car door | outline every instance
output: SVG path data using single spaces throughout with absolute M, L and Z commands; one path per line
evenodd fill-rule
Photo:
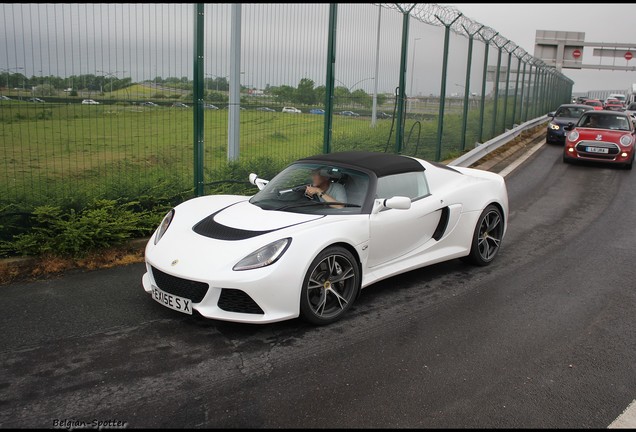
M 406 196 L 412 199 L 411 208 L 406 210 L 398 209 L 384 209 L 370 216 L 370 231 L 368 267 L 373 267 L 391 262 L 412 252 L 421 247 L 433 237 L 442 216 L 443 203 L 429 191 L 424 172 L 413 172 L 378 178 L 377 198 L 382 199 L 390 198 L 394 196 Z

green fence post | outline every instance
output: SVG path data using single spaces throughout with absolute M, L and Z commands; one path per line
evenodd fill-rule
M 447 24 L 437 16 L 435 16 L 445 27 L 445 33 L 444 46 L 442 70 L 441 84 L 439 104 L 438 124 L 437 133 L 436 153 L 435 160 L 440 161 L 441 157 L 441 153 L 443 130 L 444 121 L 445 101 L 446 86 L 447 78 L 448 58 L 450 31 L 450 27 L 462 16 L 461 12 L 451 23 Z
M 328 49 L 326 79 L 325 104 L 324 124 L 323 143 L 323 153 L 331 153 L 331 148 L 333 121 L 333 103 L 335 71 L 335 55 L 336 41 L 337 19 L 337 4 L 331 3 L 329 7 L 328 40 Z
M 512 52 L 508 52 L 507 71 L 506 82 L 506 86 L 504 99 L 503 116 L 503 132 L 505 132 L 506 126 L 507 115 L 508 99 L 509 95 L 510 73 L 512 54 Z
M 521 91 L 519 105 L 519 124 L 524 122 L 523 117 L 524 98 L 525 86 L 526 66 L 527 66 L 526 62 L 523 62 L 523 70 L 521 82 Z M 521 57 L 519 57 L 519 66 L 521 63 Z
M 202 196 L 204 193 L 204 109 L 203 105 L 204 103 L 204 4 L 195 4 L 194 21 L 194 57 L 193 80 L 194 134 L 194 190 L 195 196 Z
M 489 51 L 490 41 L 499 33 L 495 33 L 490 39 L 486 39 L 481 35 L 485 45 L 482 82 L 481 94 L 480 109 L 479 134 L 478 132 L 479 142 L 484 143 L 483 136 L 483 132 L 485 109 L 486 87 L 487 83 L 487 72 Z
M 465 151 L 468 115 L 468 111 L 470 100 L 470 82 L 471 74 L 472 56 L 474 39 L 474 35 L 478 33 L 484 26 L 483 24 L 477 31 L 471 33 L 462 23 L 462 26 L 468 35 L 469 37 L 468 47 L 467 64 L 465 82 L 464 88 L 465 88 L 462 122 L 461 145 L 460 151 Z
M 528 89 L 525 108 L 522 108 L 525 113 L 523 117 L 524 122 L 528 121 L 529 115 L 530 106 L 532 98 L 532 74 L 533 64 L 531 63 L 529 64 L 528 79 Z M 532 60 L 531 58 L 530 61 Z
M 539 65 L 538 64 L 535 68 L 535 83 L 533 91 L 533 98 L 532 115 L 531 113 L 532 118 L 536 118 L 537 113 L 539 108 L 538 107 L 538 103 L 539 103 L 538 99 L 539 93 L 540 78 L 542 71 Z
M 496 137 L 496 122 L 498 113 L 499 91 L 499 84 L 502 50 L 510 41 L 508 40 L 505 44 L 500 47 L 498 45 L 498 56 L 496 73 L 494 91 L 494 96 L 493 117 L 491 127 L 491 134 L 490 138 Z
M 401 55 L 399 77 L 399 90 L 397 108 L 397 123 L 396 132 L 395 153 L 399 153 L 402 151 L 404 130 L 405 117 L 404 113 L 406 93 L 405 88 L 407 61 L 407 57 L 410 13 L 412 8 L 407 11 L 402 10 L 403 16 L 402 34 Z
M 517 105 L 519 85 L 519 78 L 521 70 L 521 58 L 518 56 L 516 56 L 518 61 L 517 62 L 517 68 L 515 84 L 515 89 L 513 101 L 512 124 L 513 128 L 516 123 Z

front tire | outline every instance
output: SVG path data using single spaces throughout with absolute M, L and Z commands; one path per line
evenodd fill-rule
M 320 253 L 312 262 L 304 279 L 300 302 L 300 317 L 311 324 L 320 325 L 325 325 L 336 321 L 342 317 L 355 301 L 361 282 L 359 265 L 353 254 L 341 246 L 331 246 Z
M 500 209 L 496 206 L 491 204 L 485 208 L 479 218 L 474 231 L 470 253 L 465 260 L 472 264 L 480 266 L 487 266 L 492 262 L 498 253 L 504 232 L 504 220 Z

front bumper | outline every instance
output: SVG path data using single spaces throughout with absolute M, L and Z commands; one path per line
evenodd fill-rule
M 277 263 L 265 268 L 236 273 L 234 281 L 227 277 L 194 280 L 186 275 L 176 272 L 172 269 L 160 268 L 146 259 L 147 272 L 142 277 L 143 288 L 148 294 L 152 294 L 152 288 L 156 287 L 167 293 L 191 300 L 192 309 L 207 318 L 229 321 L 249 323 L 269 323 L 299 317 L 299 299 L 302 280 L 290 280 L 288 272 L 275 270 L 269 267 L 275 267 Z
M 557 143 L 564 144 L 566 139 L 565 132 L 562 128 L 558 130 L 553 130 L 549 128 L 548 127 L 546 137 L 546 141 L 550 143 Z
M 568 141 L 564 149 L 564 158 L 571 160 L 579 160 L 593 162 L 598 162 L 623 165 L 633 162 L 634 158 L 634 147 L 633 145 L 626 148 L 617 144 L 605 143 L 601 143 L 597 144 L 593 143 L 588 144 L 593 147 L 596 146 L 607 147 L 611 150 L 608 154 L 589 152 L 585 151 L 587 145 L 581 142 L 575 143 Z M 616 148 L 616 152 L 611 151 Z

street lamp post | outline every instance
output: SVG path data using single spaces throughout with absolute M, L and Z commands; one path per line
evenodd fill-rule
M 97 73 L 103 73 L 105 77 L 110 77 L 110 88 L 111 98 L 112 96 L 112 85 L 113 77 L 117 78 L 116 75 L 116 74 L 121 72 L 122 74 L 128 72 L 124 70 L 122 71 L 107 72 L 107 71 L 98 70 Z
M 414 94 L 413 88 L 414 70 L 415 52 L 416 42 L 422 38 L 415 38 L 413 42 L 412 58 L 411 69 L 411 79 L 409 89 L 409 91 L 413 96 Z

